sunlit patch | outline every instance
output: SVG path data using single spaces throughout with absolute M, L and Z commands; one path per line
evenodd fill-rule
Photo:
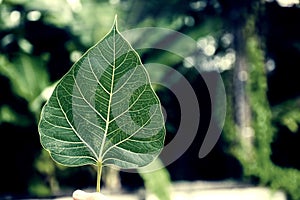
M 195 22 L 194 18 L 191 16 L 185 16 L 183 22 L 184 20 L 184 24 L 187 26 L 194 26 Z
M 3 40 L 0 40 L 0 44 L 3 48 L 4 47 L 11 43 L 12 41 L 13 43 L 14 38 L 13 34 L 9 34 L 5 36 L 1 39 Z
M 227 47 L 232 44 L 233 40 L 233 35 L 231 33 L 228 33 L 224 34 L 221 38 L 221 42 L 222 46 L 226 48 Z
M 30 11 L 27 15 L 27 19 L 30 21 L 35 21 L 39 20 L 41 16 L 41 12 L 39 11 L 33 10 L 35 11 Z
M 207 2 L 203 1 L 194 1 L 196 2 L 191 2 L 190 5 L 191 8 L 196 11 L 200 11 L 204 9 L 207 5 Z
M 82 55 L 83 54 L 79 51 L 72 51 L 70 55 L 70 59 L 72 62 L 76 62 L 78 59 L 79 61 L 79 59 Z
M 239 72 L 238 75 L 238 79 L 243 82 L 243 81 L 247 81 L 248 77 L 248 72 L 244 70 L 243 70 Z
M 276 66 L 275 61 L 272 59 L 268 59 L 265 65 L 268 72 L 270 72 L 274 70 Z
M 71 8 L 74 12 L 78 12 L 82 9 L 82 5 L 80 0 L 67 0 L 67 1 Z
M 184 57 L 183 63 L 184 67 L 189 68 L 193 67 L 194 65 L 195 67 L 196 62 L 195 64 L 195 59 L 192 57 L 186 57 L 185 59 Z
M 277 0 L 278 4 L 283 7 L 291 7 L 300 3 L 300 1 L 298 0 Z
M 216 50 L 216 42 L 214 37 L 209 35 L 203 38 L 201 38 L 197 41 L 197 45 L 199 49 L 201 49 L 206 56 L 210 56 L 214 55 L 214 54 Z
M 28 40 L 24 39 L 20 39 L 19 38 L 18 43 L 20 47 L 24 52 L 31 53 L 33 49 L 33 46 Z
M 21 13 L 18 11 L 15 10 L 10 13 L 10 18 L 11 24 L 12 26 L 16 26 L 20 24 Z
M 220 44 L 218 44 L 217 39 L 211 35 L 209 35 L 202 37 L 197 40 L 197 48 L 199 52 L 195 55 L 190 56 L 185 58 L 183 62 L 184 67 L 189 68 L 195 66 L 199 68 L 204 71 L 217 71 L 221 72 L 232 68 L 235 62 L 236 58 L 236 53 L 230 46 L 234 40 L 233 35 L 229 33 L 225 33 L 220 39 Z M 216 51 L 219 45 L 223 46 L 227 50 L 222 53 Z

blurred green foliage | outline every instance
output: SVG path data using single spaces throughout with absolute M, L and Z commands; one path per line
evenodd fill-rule
M 295 117 L 300 114 L 299 109 L 293 109 L 292 107 L 286 108 L 279 118 L 275 114 L 273 117 L 274 110 L 271 109 L 266 96 L 267 86 L 267 80 L 265 74 L 263 59 L 263 52 L 258 50 L 259 48 L 258 40 L 255 36 L 248 39 L 247 47 L 250 65 L 250 73 L 252 78 L 249 84 L 249 90 L 250 102 L 253 112 L 253 127 L 255 131 L 255 136 L 256 158 L 253 163 L 247 163 L 245 167 L 249 168 L 249 175 L 258 176 L 262 184 L 270 185 L 274 189 L 281 189 L 287 192 L 292 199 L 300 199 L 300 193 L 299 189 L 300 185 L 300 171 L 292 168 L 284 168 L 277 166 L 271 161 L 272 151 L 271 145 L 275 137 L 276 129 L 272 122 L 276 120 L 284 121 L 280 118 L 282 117 L 289 120 L 300 120 L 294 117 L 287 118 L 288 115 L 293 112 Z M 297 127 L 295 127 L 290 131 L 297 131 Z
M 279 105 L 274 107 L 272 110 L 273 110 L 274 120 L 275 123 L 279 123 L 284 126 L 285 126 L 292 132 L 296 134 L 299 129 L 300 119 L 299 104 L 299 100 L 297 99 L 295 100 L 290 100 L 283 103 Z
M 276 122 L 288 127 L 293 132 L 298 132 L 299 116 L 300 112 L 297 106 L 297 99 L 292 100 L 283 103 L 273 108 L 271 107 L 267 97 L 267 92 L 268 88 L 266 72 L 264 60 L 264 53 L 260 44 L 261 38 L 258 37 L 254 30 L 253 18 L 249 18 L 248 24 L 245 27 L 246 32 L 245 32 L 247 64 L 249 65 L 249 80 L 246 87 L 251 111 L 251 128 L 253 128 L 254 134 L 254 142 L 252 148 L 249 152 L 249 147 L 243 145 L 242 140 L 237 139 L 240 137 L 234 124 L 234 113 L 232 99 L 231 101 L 232 95 L 228 95 L 228 106 L 227 117 L 224 130 L 224 136 L 229 144 L 228 150 L 237 157 L 243 166 L 244 177 L 256 182 L 257 180 L 260 185 L 266 185 L 276 190 L 280 189 L 286 192 L 289 198 L 296 200 L 300 198 L 300 192 L 298 188 L 300 187 L 300 171 L 293 168 L 284 168 L 277 165 L 272 161 L 272 144 L 275 138 L 277 130 L 275 124 Z M 233 89 L 229 82 L 228 84 L 229 88 Z

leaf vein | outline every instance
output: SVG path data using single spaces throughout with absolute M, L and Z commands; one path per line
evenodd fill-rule
M 99 116 L 101 117 L 99 118 L 102 118 L 105 122 L 105 118 L 100 114 L 102 113 L 100 113 L 87 101 L 82 93 L 81 89 L 80 88 L 77 83 L 76 79 L 75 78 L 73 74 L 73 76 L 74 82 L 76 86 L 76 87 L 78 90 L 78 91 L 82 97 L 84 102 L 86 102 L 91 109 Z
M 123 143 L 132 137 L 134 137 L 139 131 L 145 127 L 146 126 L 142 126 L 133 133 L 123 140 L 111 146 L 103 153 L 103 157 L 104 157 L 106 153 L 110 151 L 110 150 L 116 146 L 117 146 L 122 143 Z M 153 117 L 155 112 L 154 112 L 153 113 L 149 118 L 144 124 L 147 124 Z M 158 109 L 154 110 L 156 111 Z
M 88 59 L 89 65 L 93 75 L 97 82 L 106 93 L 109 94 L 109 90 L 108 92 L 105 87 L 101 84 L 94 71 L 92 68 L 92 67 L 89 56 L 87 57 Z
M 84 143 L 90 150 L 94 155 L 96 158 L 97 156 L 97 155 L 93 149 L 88 143 L 84 141 L 76 130 L 71 123 L 68 118 L 62 107 L 59 99 L 57 97 L 57 101 L 60 108 L 64 115 L 67 122 L 70 126 L 79 139 L 83 142 L 84 142 Z M 57 89 L 56 92 L 57 94 Z M 76 84 L 76 81 L 75 82 Z

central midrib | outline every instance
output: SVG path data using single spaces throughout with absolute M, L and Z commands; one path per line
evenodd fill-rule
M 101 146 L 99 154 L 98 162 L 102 162 L 102 155 L 106 139 L 106 137 L 108 133 L 109 124 L 110 120 L 110 115 L 111 105 L 113 93 L 114 82 L 115 64 L 116 59 L 115 55 L 116 51 L 116 30 L 116 23 L 113 29 L 113 60 L 112 73 L 111 84 L 109 98 L 107 113 L 106 124 L 104 135 Z

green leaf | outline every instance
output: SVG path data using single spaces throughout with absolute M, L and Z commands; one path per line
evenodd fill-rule
M 115 19 L 113 27 L 103 39 L 90 49 L 75 63 L 67 74 L 60 80 L 42 111 L 39 127 L 40 138 L 43 147 L 48 150 L 55 161 L 66 166 L 77 166 L 90 164 L 99 166 L 112 165 L 123 168 L 135 168 L 147 165 L 155 159 L 163 148 L 165 132 L 164 122 L 159 100 L 152 88 L 148 75 L 137 53 L 118 31 Z

